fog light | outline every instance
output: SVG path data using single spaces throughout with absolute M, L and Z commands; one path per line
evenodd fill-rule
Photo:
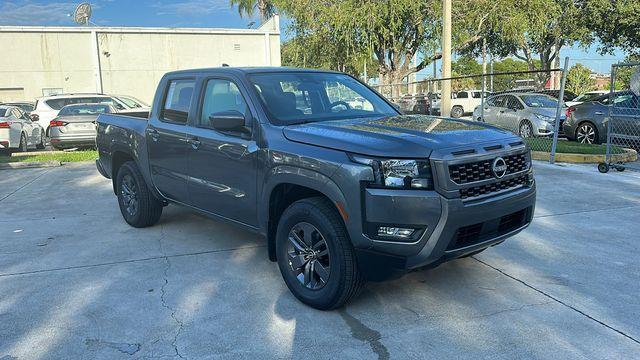
M 406 228 L 388 227 L 379 227 L 377 232 L 378 236 L 387 237 L 410 238 L 415 231 L 415 229 Z

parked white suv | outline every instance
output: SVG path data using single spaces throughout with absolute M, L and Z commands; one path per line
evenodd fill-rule
M 63 94 L 37 98 L 35 109 L 30 113 L 33 120 L 38 122 L 46 132 L 47 136 L 49 136 L 48 128 L 51 120 L 55 118 L 60 110 L 65 106 L 73 104 L 102 103 L 108 104 L 114 107 L 118 112 L 131 112 L 148 111 L 148 108 L 134 107 L 128 104 L 117 96 L 113 96 L 101 94 L 96 94 L 87 93 L 83 94 Z
M 465 91 L 452 92 L 451 107 L 450 116 L 454 118 L 459 118 L 465 114 L 472 113 L 476 107 L 481 104 L 482 90 L 463 90 Z M 436 112 L 440 112 L 441 94 L 437 93 L 439 99 L 433 102 L 433 107 Z M 490 94 L 486 91 L 485 98 Z

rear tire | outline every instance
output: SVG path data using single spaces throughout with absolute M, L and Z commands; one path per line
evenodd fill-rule
M 599 134 L 597 128 L 590 122 L 587 121 L 579 124 L 576 130 L 575 138 L 577 142 L 585 144 L 600 144 Z
M 318 310 L 331 310 L 342 306 L 360 293 L 365 281 L 358 267 L 354 251 L 342 219 L 331 202 L 323 196 L 299 200 L 285 210 L 279 221 L 276 237 L 276 249 L 279 267 L 285 283 L 294 296 L 302 302 Z
M 123 217 L 127 223 L 134 227 L 140 228 L 151 226 L 157 223 L 162 213 L 162 202 L 151 194 L 137 165 L 132 161 L 126 161 L 118 170 L 116 181 L 116 188 L 119 206 Z
M 27 143 L 26 137 L 24 133 L 22 133 L 21 136 L 19 146 L 16 150 L 16 152 L 28 152 Z

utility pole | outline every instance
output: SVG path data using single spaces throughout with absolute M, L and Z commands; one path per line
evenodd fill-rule
M 451 77 L 451 19 L 452 21 L 451 10 L 452 0 L 443 0 L 443 28 L 442 51 L 442 78 L 447 79 Z M 440 111 L 442 116 L 449 117 L 451 108 L 451 80 L 444 80 L 442 83 L 442 90 Z

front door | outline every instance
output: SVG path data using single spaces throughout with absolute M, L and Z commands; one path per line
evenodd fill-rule
M 176 79 L 167 82 L 164 94 L 164 100 L 161 104 L 162 108 L 149 119 L 146 136 L 151 174 L 155 185 L 162 195 L 172 200 L 184 203 L 188 203 L 187 180 L 187 158 L 186 125 L 191 114 L 191 105 L 195 83 L 195 79 Z
M 245 99 L 235 82 L 226 78 L 213 78 L 205 80 L 203 98 L 200 102 L 202 110 L 187 131 L 187 137 L 189 145 L 188 156 L 188 170 L 189 174 L 188 187 L 191 204 L 198 208 L 220 216 L 253 226 L 257 225 L 256 190 L 257 145 L 252 138 L 253 117 Z M 212 114 L 237 110 L 247 118 L 244 131 L 220 131 L 213 128 L 210 119 Z

